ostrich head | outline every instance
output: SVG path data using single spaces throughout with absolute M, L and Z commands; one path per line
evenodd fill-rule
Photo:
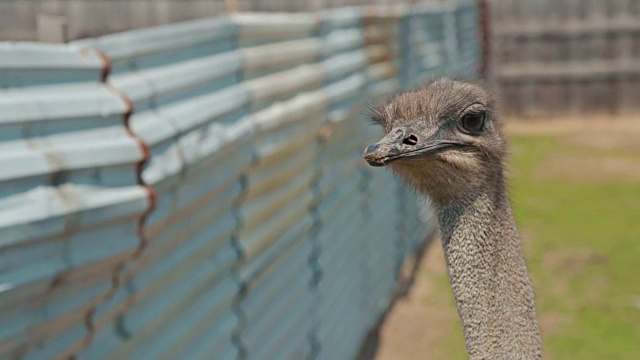
M 386 135 L 377 143 L 365 148 L 364 157 L 371 166 L 381 166 L 390 165 L 393 170 L 420 191 L 429 195 L 436 203 L 453 200 L 481 190 L 487 184 L 502 178 L 502 164 L 506 151 L 506 143 L 502 134 L 500 124 L 495 115 L 494 101 L 487 91 L 475 84 L 443 78 L 432 82 L 417 90 L 400 94 L 391 99 L 388 103 L 374 110 L 372 120 L 384 128 Z

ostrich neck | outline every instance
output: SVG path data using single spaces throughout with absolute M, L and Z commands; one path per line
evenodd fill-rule
M 445 256 L 458 311 L 462 321 L 469 359 L 541 359 L 541 341 L 535 311 L 533 293 L 523 256 L 521 244 L 501 174 L 476 195 L 436 205 Z M 496 182 L 503 186 L 495 187 Z

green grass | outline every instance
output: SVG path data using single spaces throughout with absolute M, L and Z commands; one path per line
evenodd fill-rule
M 580 175 L 579 171 L 547 173 L 545 165 L 561 154 L 567 159 L 567 167 L 571 166 L 571 159 L 593 159 L 593 166 L 600 166 L 599 162 L 622 157 L 639 159 L 640 152 L 625 152 L 614 149 L 607 151 L 586 148 L 571 143 L 566 136 L 538 135 L 520 135 L 511 137 L 512 154 L 510 176 L 510 192 L 516 220 L 524 241 L 528 264 L 535 290 L 539 317 L 543 331 L 543 344 L 545 359 L 640 359 L 640 182 L 618 175 L 598 174 L 597 179 Z M 466 359 L 460 324 L 456 323 L 439 353 L 439 358 Z M 444 278 L 439 287 L 450 292 Z M 448 305 L 453 307 L 452 298 Z
M 547 136 L 517 136 L 512 138 L 513 156 L 512 161 L 511 192 L 516 220 L 526 241 L 527 260 L 535 288 L 539 317 L 542 322 L 545 354 L 554 359 L 637 359 L 640 354 L 640 235 L 640 184 L 634 180 L 602 174 L 596 180 L 573 175 L 540 176 L 546 162 L 560 153 L 574 158 L 592 156 L 597 167 L 597 161 L 629 155 L 614 150 L 605 152 L 567 144 L 558 138 Z

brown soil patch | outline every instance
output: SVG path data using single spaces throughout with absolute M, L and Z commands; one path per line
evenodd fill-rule
M 506 119 L 505 124 L 505 129 L 508 134 L 588 134 L 598 137 L 604 133 L 640 134 L 640 117 L 637 115 L 617 116 L 619 117 L 600 116 L 582 117 L 578 118 L 574 117 L 543 119 L 528 120 L 513 118 Z
M 544 267 L 553 273 L 558 272 L 569 277 L 582 271 L 585 267 L 593 265 L 604 265 L 607 261 L 606 257 L 603 256 L 596 253 L 591 249 L 582 247 L 573 247 L 571 248 L 566 248 L 550 251 L 546 254 L 543 260 Z
M 547 336 L 563 333 L 563 328 L 572 323 L 572 319 L 566 314 L 555 312 L 546 312 L 538 315 L 541 332 Z
M 575 290 L 570 289 L 573 281 L 580 276 L 585 271 L 587 267 L 601 267 L 607 265 L 608 259 L 590 249 L 582 247 L 573 247 L 549 251 L 544 257 L 543 262 L 546 271 L 554 276 L 554 282 L 547 288 L 547 292 L 568 307 L 576 307 L 583 303 L 595 301 L 599 298 L 606 287 L 606 282 L 603 277 L 591 277 L 589 287 L 585 289 L 581 296 L 575 296 Z M 549 322 L 546 326 L 550 327 L 550 331 L 554 331 L 553 322 L 558 320 L 549 319 L 545 320 L 541 319 L 541 326 L 544 330 L 543 320 Z M 558 314 L 543 314 L 553 319 Z M 566 321 L 561 324 L 566 325 Z M 543 331 L 544 334 L 549 334 Z
M 609 182 L 613 179 L 632 181 L 640 181 L 640 155 L 636 158 L 606 158 L 595 156 L 564 155 L 553 159 L 540 166 L 535 173 L 539 176 L 546 178 L 568 178 L 578 182 L 591 183 Z
M 629 129 L 619 128 L 612 128 L 593 131 L 583 131 L 567 138 L 568 142 L 571 144 L 601 152 L 611 151 L 624 152 L 636 154 L 640 149 L 640 130 L 636 129 L 631 125 Z M 640 119 L 636 122 L 640 123 Z
M 540 327 L 542 333 L 546 337 L 556 335 L 562 335 L 565 331 L 566 327 L 571 325 L 573 322 L 569 315 L 557 312 L 550 312 L 542 313 L 538 312 L 538 319 Z M 554 358 L 550 351 L 543 345 L 543 359 L 548 360 L 553 360 Z
M 375 357 L 376 360 L 404 360 L 421 359 L 428 360 L 437 358 L 435 351 L 449 335 L 453 325 L 458 319 L 457 314 L 446 294 L 442 294 L 438 285 L 447 275 L 440 239 L 435 239 L 430 245 L 418 271 L 416 282 L 407 297 L 398 300 L 389 314 L 381 330 L 379 347 Z
M 626 117 L 615 117 L 563 118 L 546 120 L 526 121 L 514 119 L 507 121 L 506 129 L 508 134 L 526 134 L 549 135 L 555 136 L 571 149 L 541 165 L 536 174 L 545 178 L 554 177 L 567 177 L 581 182 L 596 183 L 618 179 L 630 181 L 640 181 L 640 116 L 628 116 Z M 609 156 L 613 151 L 618 156 Z

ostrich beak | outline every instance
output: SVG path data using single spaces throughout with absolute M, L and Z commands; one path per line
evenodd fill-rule
M 364 159 L 372 166 L 377 167 L 384 166 L 394 161 L 402 159 L 431 157 L 438 153 L 443 149 L 448 148 L 462 146 L 462 143 L 455 141 L 438 139 L 436 133 L 422 139 L 411 127 L 398 127 L 393 129 L 377 143 L 366 148 L 363 155 Z

